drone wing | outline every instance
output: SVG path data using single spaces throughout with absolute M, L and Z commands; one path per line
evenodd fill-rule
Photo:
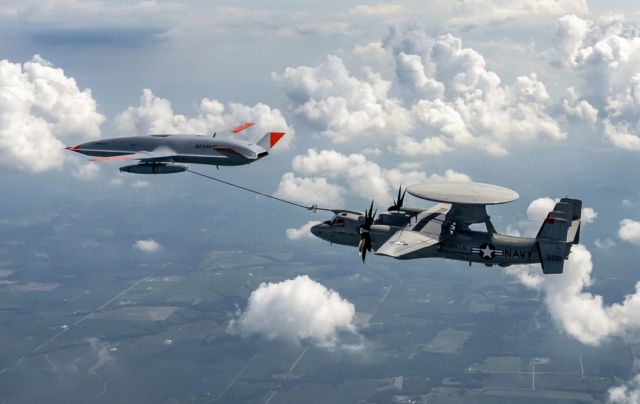
M 126 154 L 104 157 L 97 157 L 89 159 L 89 161 L 99 162 L 120 161 L 127 161 L 136 160 L 147 163 L 164 162 L 173 162 L 173 157 L 177 156 L 176 152 L 168 148 L 160 148 L 153 151 L 142 151 L 131 154 Z

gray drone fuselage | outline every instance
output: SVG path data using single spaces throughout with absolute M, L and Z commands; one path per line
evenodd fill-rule
M 83 154 L 96 157 L 114 157 L 123 156 L 123 160 L 128 156 L 143 152 L 156 152 L 143 160 L 148 163 L 183 163 L 204 164 L 222 166 L 234 166 L 248 164 L 268 155 L 268 151 L 263 147 L 240 140 L 231 138 L 217 138 L 209 136 L 191 135 L 151 135 L 101 139 L 81 144 L 68 149 Z
M 579 241 L 581 201 L 563 197 L 548 214 L 535 238 L 511 236 L 497 233 L 486 211 L 486 205 L 505 203 L 517 199 L 518 194 L 505 188 L 475 183 L 446 183 L 442 184 L 429 184 L 408 188 L 409 193 L 420 198 L 445 203 L 440 203 L 428 209 L 397 206 L 377 215 L 357 212 L 334 210 L 334 218 L 311 227 L 312 234 L 331 243 L 358 247 L 364 260 L 366 253 L 363 249 L 371 250 L 376 254 L 403 260 L 434 257 L 499 266 L 540 263 L 545 274 L 562 273 L 564 262 L 568 257 L 572 245 Z M 474 224 L 485 224 L 486 231 L 471 229 Z M 368 226 L 367 216 L 372 218 Z

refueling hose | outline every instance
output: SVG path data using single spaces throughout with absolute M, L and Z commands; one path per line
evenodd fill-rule
M 322 208 L 318 207 L 317 204 L 309 205 L 309 206 L 290 201 L 283 199 L 267 194 L 245 187 L 205 174 L 187 168 L 186 171 L 208 179 L 212 180 L 246 191 L 281 202 L 315 212 L 319 210 L 326 211 L 333 211 L 332 209 Z

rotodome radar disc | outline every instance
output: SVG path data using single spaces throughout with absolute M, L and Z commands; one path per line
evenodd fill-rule
M 437 202 L 463 204 L 489 205 L 507 203 L 515 200 L 519 198 L 518 193 L 507 188 L 490 184 L 469 182 L 435 182 L 433 183 L 420 184 L 408 187 L 408 193 L 419 198 Z

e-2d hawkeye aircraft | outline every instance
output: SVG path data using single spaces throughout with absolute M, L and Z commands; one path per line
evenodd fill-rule
M 268 155 L 270 150 L 286 134 L 282 132 L 268 132 L 255 144 L 231 137 L 256 124 L 248 122 L 233 128 L 207 136 L 201 135 L 163 134 L 101 139 L 66 148 L 68 150 L 95 157 L 90 161 L 138 161 L 138 163 L 119 168 L 121 172 L 141 174 L 166 174 L 182 172 L 187 170 L 185 163 L 204 164 L 219 166 L 232 166 L 248 164 L 256 161 Z
M 563 272 L 564 261 L 568 258 L 572 245 L 579 242 L 582 201 L 563 197 L 548 214 L 535 238 L 516 237 L 497 233 L 486 210 L 486 206 L 511 202 L 520 197 L 517 193 L 506 188 L 481 183 L 449 182 L 416 185 L 404 190 L 399 189 L 397 199 L 387 211 L 376 216 L 372 203 L 368 210 L 363 213 L 345 210 L 332 210 L 335 215 L 332 219 L 313 226 L 310 231 L 316 236 L 332 243 L 357 247 L 364 263 L 367 252 L 399 259 L 413 259 L 435 257 L 484 264 L 488 266 L 498 265 L 504 267 L 517 264 L 541 263 L 543 274 L 557 274 Z M 406 191 L 415 197 L 440 203 L 428 209 L 409 207 L 403 207 Z M 486 231 L 471 230 L 470 225 L 485 223 Z

